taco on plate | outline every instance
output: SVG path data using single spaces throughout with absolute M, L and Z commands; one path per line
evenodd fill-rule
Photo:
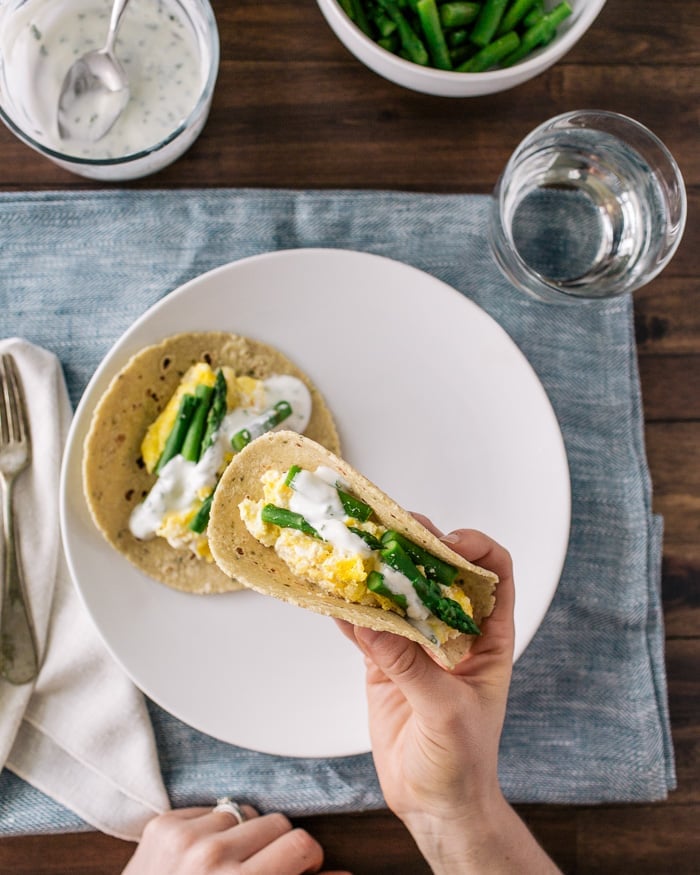
M 207 537 L 208 513 L 219 478 L 231 458 L 257 435 L 281 426 L 304 432 L 336 452 L 339 445 L 336 427 L 326 403 L 310 379 L 281 352 L 259 341 L 224 332 L 196 332 L 174 335 L 135 354 L 115 376 L 96 407 L 84 445 L 83 488 L 93 519 L 107 541 L 149 576 L 176 589 L 202 594 L 240 589 L 242 585 L 221 571 L 212 560 Z
M 259 437 L 232 460 L 223 475 L 214 496 L 209 527 L 209 543 L 215 561 L 224 572 L 258 592 L 365 627 L 394 632 L 427 646 L 447 667 L 457 664 L 480 632 L 479 624 L 493 609 L 497 576 L 456 554 L 378 488 L 331 451 L 308 438 L 283 429 Z

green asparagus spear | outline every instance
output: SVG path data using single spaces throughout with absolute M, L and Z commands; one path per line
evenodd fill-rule
M 439 585 L 423 576 L 413 562 L 397 541 L 393 540 L 386 543 L 380 555 L 386 564 L 403 574 L 409 579 L 419 598 L 432 614 L 451 627 L 467 634 L 481 634 L 474 621 L 455 600 L 443 596 Z
M 477 18 L 481 8 L 479 3 L 473 2 L 448 2 L 439 6 L 439 14 L 441 23 L 444 28 L 462 28 L 469 24 Z
M 435 67 L 439 69 L 448 70 L 453 68 L 435 0 L 419 0 L 417 7 L 418 14 L 422 30 L 428 47 L 429 53 Z
M 413 542 L 408 538 L 393 530 L 388 530 L 382 537 L 382 543 L 387 544 L 392 541 L 397 542 L 409 556 L 416 565 L 423 567 L 425 576 L 446 586 L 452 585 L 458 574 L 458 569 L 454 566 L 435 556 L 431 553 Z
M 372 19 L 381 39 L 386 39 L 392 36 L 397 31 L 397 24 L 389 18 L 384 12 L 379 9 L 377 9 L 372 17 Z
M 382 48 L 395 54 L 399 51 L 400 44 L 396 32 L 389 37 L 381 38 L 377 40 L 377 44 Z
M 515 47 L 512 51 L 501 58 L 503 66 L 509 66 L 521 60 L 538 46 L 552 39 L 559 24 L 571 14 L 572 10 L 568 3 L 564 0 L 526 31 L 523 35 L 520 45 Z
M 482 72 L 497 64 L 498 62 L 516 52 L 520 43 L 520 39 L 514 30 L 490 43 L 479 51 L 471 58 L 456 68 L 460 72 Z
M 542 19 L 546 13 L 544 6 L 543 0 L 536 0 L 535 4 L 523 19 L 522 22 L 523 26 L 527 29 L 534 25 Z
M 367 35 L 371 37 L 372 35 L 372 31 L 366 16 L 364 6 L 362 0 L 349 0 L 352 10 L 351 18 L 360 29 Z
M 201 533 L 204 532 L 208 525 L 212 503 L 214 495 L 214 491 L 205 499 L 194 517 L 189 524 L 189 529 L 197 533 Z
M 364 522 L 367 521 L 373 512 L 371 507 L 364 502 L 352 495 L 338 488 L 337 491 L 344 509 L 347 515 Z
M 474 25 L 471 36 L 471 40 L 477 45 L 484 47 L 488 45 L 492 40 L 498 28 L 508 2 L 508 0 L 486 0 L 482 7 Z
M 393 593 L 385 584 L 384 576 L 380 572 L 372 571 L 368 575 L 366 583 L 368 589 L 376 594 L 384 596 L 400 606 L 403 610 L 407 610 L 407 599 L 405 595 Z
M 227 384 L 222 370 L 218 369 L 216 375 L 211 404 L 207 416 L 206 424 L 201 444 L 201 454 L 203 454 L 213 442 L 214 437 L 219 428 L 227 411 Z
M 297 474 L 302 470 L 299 465 L 292 465 L 288 471 L 285 479 L 285 483 L 288 487 L 293 488 L 292 483 Z
M 207 417 L 213 393 L 213 387 L 201 384 L 195 388 L 195 395 L 198 399 L 199 403 L 189 426 L 183 445 L 181 453 L 187 461 L 198 462 L 201 454 Z
M 288 402 L 284 401 L 279 401 L 272 407 L 268 409 L 259 417 L 252 421 L 249 427 L 241 429 L 232 436 L 231 443 L 234 450 L 240 451 L 255 438 L 275 427 L 291 415 L 292 409 Z
M 166 442 L 162 453 L 155 467 L 155 473 L 159 474 L 162 469 L 172 458 L 180 453 L 186 437 L 188 429 L 200 401 L 193 394 L 184 394 L 181 400 L 175 422 Z
M 359 520 L 363 522 L 367 521 L 373 512 L 371 507 L 364 502 L 347 492 L 336 486 L 337 491 L 345 512 L 348 516 Z M 296 465 L 292 465 L 288 471 L 285 480 L 285 485 L 295 489 L 293 481 L 296 476 L 302 469 Z
M 282 528 L 292 528 L 300 531 L 310 536 L 320 539 L 322 538 L 315 529 L 306 521 L 302 515 L 287 509 L 278 507 L 272 504 L 265 504 L 261 511 L 261 518 L 264 522 L 276 525 Z
M 351 526 L 347 526 L 348 530 L 361 538 L 373 550 L 380 551 L 383 546 L 380 540 L 371 533 L 357 527 Z
M 463 46 L 469 42 L 469 32 L 467 28 L 460 28 L 448 31 L 446 35 L 446 39 L 449 47 L 453 49 Z
M 531 9 L 538 0 L 514 0 L 507 9 L 501 21 L 496 35 L 502 35 L 514 29 Z
M 406 53 L 409 59 L 415 63 L 425 66 L 429 64 L 430 56 L 419 36 L 414 31 L 407 19 L 393 0 L 378 0 L 379 5 L 383 8 L 391 20 L 396 24 L 403 49 Z

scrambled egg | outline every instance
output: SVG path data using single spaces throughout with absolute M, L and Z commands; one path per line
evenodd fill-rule
M 141 444 L 141 454 L 147 470 L 152 473 L 162 453 L 177 416 L 182 397 L 186 394 L 194 394 L 198 385 L 214 386 L 216 379 L 216 370 L 203 361 L 191 366 L 184 374 L 176 390 L 161 413 L 148 429 Z M 166 512 L 154 534 L 165 538 L 175 548 L 189 549 L 197 556 L 209 562 L 213 561 L 206 534 L 192 531 L 189 527 L 203 501 L 213 492 L 213 488 L 200 490 L 194 503 L 184 510 Z M 227 386 L 227 411 L 242 406 L 250 409 L 255 413 L 263 412 L 266 401 L 266 393 L 263 381 L 246 376 L 237 377 L 233 369 L 223 365 L 222 370 Z M 218 473 L 220 475 L 233 456 L 233 451 L 224 454 Z
M 337 549 L 330 543 L 322 541 L 291 528 L 281 528 L 261 520 L 261 509 L 266 503 L 288 509 L 293 490 L 285 484 L 286 473 L 268 469 L 262 476 L 263 496 L 261 500 L 244 499 L 239 506 L 241 517 L 252 536 L 264 545 L 273 548 L 296 576 L 316 584 L 327 592 L 351 602 L 381 608 L 405 616 L 404 611 L 392 600 L 369 590 L 366 585 L 367 577 L 372 570 L 380 571 L 381 562 L 376 551 L 369 556 L 348 553 Z M 440 644 L 461 634 L 431 615 L 427 622 Z M 467 614 L 474 616 L 470 600 L 460 587 L 454 585 L 444 589 L 444 594 L 459 603 Z M 379 539 L 387 529 L 371 521 L 364 522 L 352 519 L 346 524 L 369 532 Z
M 261 510 L 264 504 L 271 504 L 288 509 L 293 490 L 285 484 L 286 473 L 268 469 L 262 477 L 263 497 L 260 501 L 244 500 L 239 506 L 242 518 L 251 534 L 265 546 L 273 547 L 295 575 L 317 584 L 326 591 L 351 602 L 380 607 L 403 614 L 402 610 L 391 600 L 367 590 L 366 581 L 370 571 L 379 569 L 379 563 L 375 555 L 367 557 L 338 550 L 329 543 L 309 536 L 295 529 L 278 527 L 261 520 Z M 386 529 L 374 523 L 351 520 L 349 524 L 369 532 L 379 538 Z
M 216 379 L 216 372 L 208 363 L 200 362 L 191 366 L 184 374 L 175 392 L 164 409 L 148 429 L 141 445 L 141 452 L 143 460 L 149 473 L 153 472 L 175 422 L 182 397 L 186 394 L 194 394 L 198 385 L 214 386 Z M 221 369 L 226 380 L 227 388 L 227 407 L 229 411 L 239 406 L 251 408 L 256 414 L 263 411 L 265 404 L 265 389 L 263 381 L 245 376 L 237 377 L 232 368 L 224 365 Z
M 198 533 L 190 529 L 189 525 L 196 515 L 198 507 L 193 507 L 181 512 L 171 512 L 164 517 L 160 526 L 155 534 L 164 538 L 176 549 L 181 548 L 188 549 L 200 558 L 210 563 L 214 562 L 209 545 L 206 533 Z

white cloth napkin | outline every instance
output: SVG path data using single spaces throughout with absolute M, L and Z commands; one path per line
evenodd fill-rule
M 58 512 L 61 455 L 72 415 L 60 364 L 54 355 L 23 340 L 14 338 L 0 342 L 0 352 L 14 355 L 27 397 L 32 438 L 32 465 L 16 480 L 14 508 L 29 600 L 42 662 L 36 682 L 16 687 L 0 678 L 0 764 L 74 812 L 99 830 L 126 840 L 137 840 L 147 820 L 170 807 L 161 776 L 153 732 L 143 696 L 109 654 L 71 582 L 61 546 Z

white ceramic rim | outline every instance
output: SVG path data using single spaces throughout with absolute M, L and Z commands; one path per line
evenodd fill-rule
M 379 46 L 349 19 L 336 0 L 316 0 L 337 35 L 336 27 L 346 33 L 348 40 L 375 63 L 365 62 L 376 72 L 383 75 L 374 64 L 388 67 L 396 77 L 412 76 L 421 78 L 426 84 L 450 86 L 459 81 L 466 82 L 471 81 L 491 86 L 490 91 L 496 91 L 501 84 L 506 88 L 515 83 L 516 77 L 518 83 L 537 74 L 560 58 L 576 43 L 592 24 L 605 4 L 606 0 L 583 0 L 583 9 L 565 33 L 548 46 L 534 52 L 531 56 L 509 68 L 473 73 L 440 70 L 430 67 L 424 67 L 397 56 Z

